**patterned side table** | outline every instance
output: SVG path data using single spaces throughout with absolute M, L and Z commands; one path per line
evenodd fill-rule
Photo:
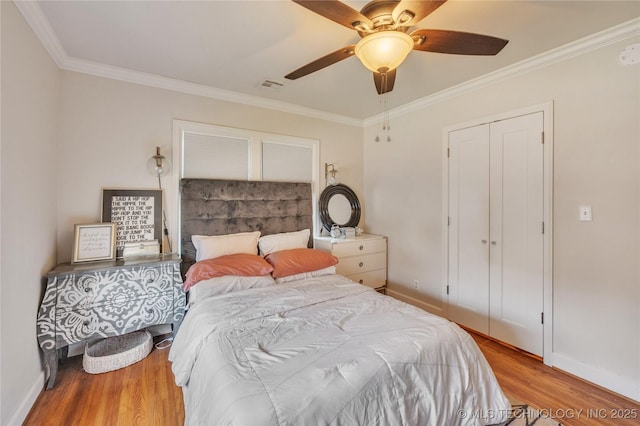
M 58 349 L 66 350 L 68 345 L 92 339 L 121 335 L 155 325 L 172 323 L 174 335 L 184 317 L 186 300 L 180 273 L 180 258 L 176 255 L 162 255 L 155 257 L 133 260 L 59 265 L 49 273 L 47 286 L 37 319 L 37 335 L 39 343 L 44 352 L 49 371 L 47 390 L 53 388 L 58 365 Z

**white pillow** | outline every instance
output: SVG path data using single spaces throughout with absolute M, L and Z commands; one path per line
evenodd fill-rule
M 253 232 L 249 232 L 223 235 L 219 236 L 214 236 L 192 235 L 192 241 L 196 249 L 196 261 L 219 257 L 225 255 L 240 253 L 244 253 L 257 255 L 258 251 L 258 240 L 260 236 L 260 230 Z
M 336 266 L 330 266 L 325 268 L 313 271 L 307 272 L 291 275 L 284 277 L 276 278 L 275 281 L 278 284 L 282 284 L 290 282 L 295 281 L 327 275 L 334 275 L 336 272 Z
M 307 248 L 310 235 L 310 230 L 305 228 L 304 230 L 292 232 L 267 235 L 259 238 L 258 243 L 261 255 L 265 256 L 273 252 L 298 248 Z

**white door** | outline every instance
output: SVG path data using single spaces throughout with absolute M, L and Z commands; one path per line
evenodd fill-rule
M 543 147 L 542 142 L 543 116 L 542 112 L 449 132 L 449 315 L 451 320 L 537 355 L 542 355 L 543 331 L 541 320 L 543 308 Z
M 543 325 L 541 319 L 543 308 L 543 148 L 542 140 L 543 124 L 543 112 L 532 114 L 492 123 L 490 134 L 490 306 L 490 322 L 489 327 L 491 336 L 542 357 L 543 341 Z
M 489 198 L 489 124 L 450 132 L 449 137 L 449 201 L 450 205 L 449 250 L 449 316 L 451 320 L 485 334 L 489 334 Z

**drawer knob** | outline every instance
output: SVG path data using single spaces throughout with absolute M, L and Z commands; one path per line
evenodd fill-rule
M 363 267 L 364 265 L 363 261 L 362 263 L 361 261 L 359 264 L 359 267 Z
M 359 249 L 361 252 L 364 248 L 364 246 L 362 245 L 361 246 L 360 244 Z
M 364 284 L 364 280 L 362 279 L 360 279 L 359 282 L 360 284 Z

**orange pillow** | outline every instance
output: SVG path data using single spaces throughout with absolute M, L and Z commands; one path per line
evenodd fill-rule
M 228 275 L 243 276 L 260 276 L 269 275 L 273 270 L 273 266 L 258 255 L 243 253 L 234 253 L 236 254 L 225 255 L 210 259 L 201 260 L 192 265 L 187 272 L 185 281 L 183 287 L 185 291 L 202 280 Z
M 279 278 L 301 273 L 314 271 L 332 266 L 338 264 L 338 259 L 329 253 L 320 250 L 305 248 L 298 248 L 269 253 L 265 258 L 274 268 L 272 274 L 274 278 Z

